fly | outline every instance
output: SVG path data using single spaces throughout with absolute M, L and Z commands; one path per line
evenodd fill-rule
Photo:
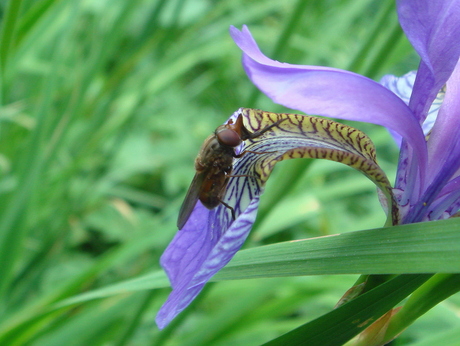
M 231 210 L 233 219 L 235 219 L 234 209 L 223 201 L 227 186 L 233 167 L 233 159 L 242 157 L 247 151 L 237 154 L 234 149 L 245 140 L 255 138 L 260 136 L 267 131 L 276 126 L 285 119 L 281 119 L 257 132 L 251 133 L 243 124 L 243 116 L 239 114 L 235 124 L 231 119 L 227 124 L 219 126 L 204 142 L 195 161 L 195 167 L 196 173 L 189 188 L 180 210 L 177 225 L 180 230 L 185 225 L 199 199 L 206 208 L 212 209 L 221 204 Z

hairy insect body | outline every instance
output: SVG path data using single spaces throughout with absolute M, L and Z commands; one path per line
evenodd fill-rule
M 223 145 L 220 144 L 215 134 L 212 134 L 204 143 L 200 152 L 195 161 L 195 167 L 197 174 L 205 174 L 198 198 L 206 208 L 212 209 L 220 204 L 225 192 L 225 189 L 228 183 L 229 175 L 232 171 L 233 159 L 235 155 L 234 148 Z
M 235 148 L 241 144 L 244 140 L 256 138 L 286 119 L 281 119 L 259 131 L 252 133 L 244 127 L 242 114 L 240 114 L 234 123 L 231 119 L 227 124 L 219 126 L 212 135 L 205 140 L 195 161 L 195 168 L 196 172 L 180 210 L 177 225 L 181 230 L 189 218 L 198 200 L 208 209 L 212 209 L 222 204 L 231 211 L 233 219 L 235 219 L 235 213 L 233 207 L 225 203 L 223 200 L 232 171 L 234 158 L 238 158 L 244 155 L 246 150 L 239 154 L 235 154 Z

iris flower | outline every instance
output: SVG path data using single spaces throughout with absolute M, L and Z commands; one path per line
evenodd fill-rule
M 286 140 L 285 136 L 290 130 L 288 121 L 282 123 L 276 129 L 253 141 L 241 144 L 235 151 L 240 153 L 246 150 L 266 153 L 261 155 L 248 153 L 235 161 L 233 174 L 246 177 L 231 177 L 224 200 L 235 208 L 236 219 L 233 220 L 227 208 L 223 205 L 211 210 L 206 209 L 199 201 L 186 224 L 177 234 L 162 256 L 161 263 L 170 278 L 173 291 L 157 315 L 157 324 L 162 329 L 196 297 L 208 280 L 230 260 L 243 244 L 255 220 L 260 193 L 273 165 L 302 148 L 320 147 L 323 151 L 352 157 L 355 163 L 358 158 L 367 168 L 361 171 L 372 179 L 387 197 L 390 218 L 393 224 L 410 223 L 448 218 L 458 212 L 460 205 L 460 70 L 459 62 L 460 48 L 460 0 L 398 0 L 397 5 L 399 20 L 406 35 L 421 59 L 418 70 L 402 77 L 386 76 L 378 83 L 366 77 L 347 71 L 326 67 L 287 64 L 269 59 L 261 52 L 246 25 L 241 31 L 231 26 L 230 34 L 243 53 L 243 66 L 252 83 L 276 103 L 304 113 L 349 120 L 368 122 L 386 127 L 394 136 L 400 146 L 400 154 L 396 181 L 392 190 L 381 171 L 376 166 L 372 147 L 367 151 L 353 151 L 356 146 L 350 144 L 348 149 L 320 139 L 316 141 L 306 138 L 303 130 Z M 245 118 L 245 124 L 253 133 L 265 121 L 269 124 L 270 113 L 239 109 L 230 119 L 234 120 L 241 113 Z M 272 122 L 282 117 L 301 120 L 298 115 L 276 115 Z M 326 121 L 325 128 L 344 126 Z M 367 138 L 360 132 L 359 140 L 368 143 Z M 351 128 L 343 127 L 341 131 L 352 133 Z M 316 157 L 300 154 L 295 157 Z M 325 155 L 319 158 L 334 159 Z M 264 172 L 267 162 L 270 169 Z

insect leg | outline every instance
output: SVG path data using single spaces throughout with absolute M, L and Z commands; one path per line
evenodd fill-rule
M 232 215 L 233 221 L 236 219 L 234 208 L 232 207 L 222 200 L 220 200 L 220 203 L 223 204 L 226 208 L 230 209 Z

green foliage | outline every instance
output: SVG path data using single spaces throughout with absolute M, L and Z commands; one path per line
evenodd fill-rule
M 228 345 L 232 344 L 255 345 L 267 342 L 307 322 L 329 312 L 355 280 L 358 269 L 342 272 L 319 266 L 301 273 L 300 269 L 283 275 L 342 274 L 334 275 L 270 278 L 270 262 L 265 263 L 266 272 L 246 276 L 261 279 L 228 281 L 213 284 L 169 327 L 160 333 L 153 318 L 170 290 L 158 264 L 160 255 L 174 235 L 178 208 L 193 174 L 193 160 L 203 139 L 239 107 L 252 107 L 274 112 L 286 111 L 255 92 L 240 64 L 240 52 L 229 37 L 228 26 L 247 24 L 267 54 L 292 63 L 317 64 L 345 68 L 377 78 L 386 73 L 403 73 L 416 67 L 416 57 L 398 27 L 393 1 L 351 0 L 306 1 L 232 0 L 217 1 L 113 0 L 12 0 L 3 2 L 0 43 L 0 345 L 147 345 Z M 221 275 L 230 275 L 233 264 L 272 249 L 259 245 L 381 227 L 386 220 L 372 183 L 352 170 L 332 162 L 291 161 L 279 165 L 268 182 L 259 217 L 245 249 Z M 408 232 L 392 229 L 400 247 L 388 247 L 388 236 L 371 230 L 343 235 L 354 241 L 340 248 L 340 256 L 362 249 L 360 255 L 373 272 L 376 252 L 394 250 L 410 273 L 420 273 L 427 268 L 451 272 L 460 266 L 450 254 L 459 252 L 455 233 L 457 221 L 450 225 L 409 227 Z M 460 304 L 457 296 L 431 310 L 396 341 L 396 345 L 421 345 L 428 339 L 443 345 L 458 339 L 460 320 L 455 313 Z M 397 151 L 384 129 L 358 124 L 375 142 L 380 163 L 390 177 L 394 174 Z M 291 252 L 293 243 L 273 245 L 273 256 Z M 334 237 L 324 242 L 324 253 L 333 259 Z M 428 335 L 423 331 L 432 322 L 438 327 Z M 300 264 L 308 269 L 308 251 Z M 425 261 L 409 262 L 414 253 Z

